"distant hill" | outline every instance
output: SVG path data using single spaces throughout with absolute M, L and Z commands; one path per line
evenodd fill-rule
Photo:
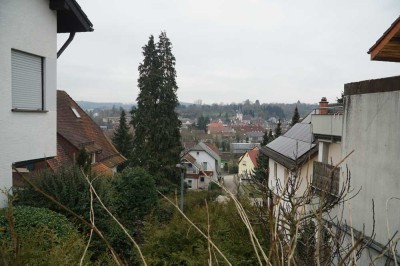
M 247 114 L 260 115 L 264 118 L 273 117 L 285 118 L 289 120 L 293 115 L 295 107 L 297 106 L 301 117 L 305 117 L 314 109 L 319 105 L 315 104 L 307 104 L 299 102 L 295 103 L 264 103 L 259 107 L 257 107 L 253 104 L 240 104 L 219 106 L 215 104 L 211 105 L 204 104 L 198 106 L 191 104 L 193 103 L 180 102 L 180 106 L 177 108 L 177 112 L 182 116 L 188 118 L 195 118 L 200 116 L 201 114 L 212 117 L 216 117 L 226 113 L 230 116 L 234 115 L 239 110 L 246 115 Z M 115 102 L 101 102 L 77 101 L 78 105 L 85 110 L 105 110 L 118 109 L 121 107 L 127 111 L 131 110 L 133 106 L 136 106 L 136 103 L 130 103 L 126 104 Z
M 77 103 L 81 108 L 85 110 L 96 109 L 112 109 L 113 107 L 118 109 L 121 107 L 126 110 L 131 110 L 132 106 L 133 106 L 137 105 L 134 103 L 130 103 L 126 104 L 114 102 L 99 102 L 81 101 L 77 101 Z
M 111 109 L 114 107 L 118 109 L 121 107 L 126 110 L 128 111 L 131 110 L 132 106 L 136 106 L 136 103 L 130 103 L 126 104 L 115 102 L 99 102 L 81 101 L 77 101 L 78 105 L 83 109 L 86 110 L 96 109 L 100 109 L 104 110 L 107 109 Z M 190 103 L 180 102 L 180 105 L 187 106 L 193 105 Z

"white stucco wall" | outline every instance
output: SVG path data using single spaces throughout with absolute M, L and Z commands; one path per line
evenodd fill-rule
M 56 155 L 56 79 L 57 27 L 56 12 L 49 10 L 49 0 L 24 0 L 14 1 L 0 0 L 0 79 L 0 130 L 0 188 L 9 188 L 12 184 L 12 163 L 22 161 L 41 158 Z M 44 74 L 45 108 L 48 112 L 42 113 L 12 112 L 11 85 L 11 48 L 40 56 L 45 58 L 44 66 L 45 70 Z M 0 207 L 5 205 L 0 202 Z
M 246 174 L 249 175 L 251 174 L 254 168 L 254 166 L 253 162 L 247 152 L 241 160 L 238 167 L 238 174 L 246 178 Z
M 208 189 L 209 182 L 211 182 L 206 178 L 208 177 L 204 177 L 204 181 L 201 181 L 200 177 L 198 178 L 199 179 L 188 176 L 185 179 L 185 183 L 189 184 L 189 180 L 193 181 L 191 182 L 192 186 L 191 189 L 195 190 L 198 189 Z
M 400 91 L 374 93 L 346 96 L 343 134 L 342 141 L 342 157 L 354 150 L 353 154 L 346 160 L 351 176 L 352 187 L 356 191 L 361 188 L 360 193 L 350 201 L 353 226 L 361 232 L 365 223 L 365 234 L 371 233 L 373 221 L 372 216 L 372 199 L 375 203 L 375 217 L 376 223 L 375 230 L 376 236 L 375 240 L 384 245 L 391 236 L 388 236 L 386 226 L 387 218 L 389 223 L 389 229 L 392 234 L 400 229 L 400 200 L 392 200 L 388 202 L 388 211 L 386 211 L 386 201 L 392 197 L 400 197 L 400 165 L 399 161 L 400 149 Z M 397 244 L 399 252 L 400 246 Z M 345 214 L 349 213 L 346 209 Z
M 328 163 L 333 165 L 337 165 L 342 159 L 342 156 L 341 143 L 331 143 L 329 144 L 328 157 Z
M 307 188 L 308 184 L 310 184 L 312 175 L 313 173 L 313 162 L 318 159 L 316 154 L 315 156 L 311 157 L 308 161 L 301 166 L 298 173 L 300 177 L 301 182 L 300 186 L 298 190 L 298 195 L 300 196 Z M 290 176 L 291 175 L 290 171 L 286 170 L 286 167 L 283 166 L 272 159 L 269 159 L 270 178 L 270 182 L 271 187 L 275 187 L 276 186 L 275 179 L 271 179 L 271 178 L 278 178 L 281 184 L 284 185 L 289 175 Z M 274 163 L 277 163 L 277 176 L 275 177 L 274 172 Z
M 204 151 L 190 151 L 189 154 L 196 159 L 196 162 L 201 165 L 202 165 L 203 162 L 207 162 L 207 169 L 202 169 L 204 170 L 213 171 L 213 176 L 214 180 L 217 180 L 218 176 L 216 167 L 219 165 L 213 157 Z
M 342 159 L 341 143 L 340 142 L 334 143 L 328 141 L 320 140 L 319 143 L 318 161 L 332 165 L 337 165 Z

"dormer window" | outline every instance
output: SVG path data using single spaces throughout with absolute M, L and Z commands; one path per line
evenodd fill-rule
M 77 118 L 81 118 L 80 114 L 79 113 L 76 109 L 75 107 L 71 107 L 71 109 Z

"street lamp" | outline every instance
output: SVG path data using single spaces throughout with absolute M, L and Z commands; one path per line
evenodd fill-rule
M 183 194 L 184 190 L 184 177 L 186 169 L 187 168 L 183 165 L 187 162 L 181 162 L 181 164 L 176 164 L 176 167 L 180 169 L 181 171 L 181 188 L 180 195 L 181 193 L 180 202 L 180 208 L 183 213 L 183 208 L 184 198 Z

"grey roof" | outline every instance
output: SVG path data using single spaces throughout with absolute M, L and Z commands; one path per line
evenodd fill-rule
M 199 143 L 190 148 L 189 151 L 204 151 L 206 152 L 216 160 L 219 161 L 221 160 L 220 156 L 216 153 L 204 143 L 203 142 L 199 142 Z
M 298 164 L 304 160 L 303 156 L 307 154 L 316 152 L 318 148 L 317 144 L 314 142 L 314 138 L 312 132 L 312 128 L 311 124 L 307 123 L 297 123 L 289 130 L 282 136 L 279 137 L 265 146 L 262 150 L 266 155 L 287 167 L 293 167 L 297 161 Z
M 302 119 L 300 123 L 311 123 L 311 116 L 317 112 L 314 110 L 310 112 L 306 117 Z
M 230 146 L 231 152 L 234 153 L 243 153 L 256 147 L 260 147 L 262 146 L 258 143 L 231 143 Z
M 314 137 L 313 137 L 311 125 L 307 123 L 297 123 L 284 134 L 283 136 L 293 139 L 300 140 L 304 142 L 312 143 L 314 141 Z
M 251 131 L 253 132 L 249 132 L 248 131 L 247 136 L 252 137 L 262 137 L 264 136 L 264 132 L 258 131 Z
M 299 140 L 294 139 L 283 136 L 280 136 L 275 140 L 268 144 L 267 147 L 293 160 L 295 160 L 299 158 L 312 148 L 316 146 L 316 144 Z

